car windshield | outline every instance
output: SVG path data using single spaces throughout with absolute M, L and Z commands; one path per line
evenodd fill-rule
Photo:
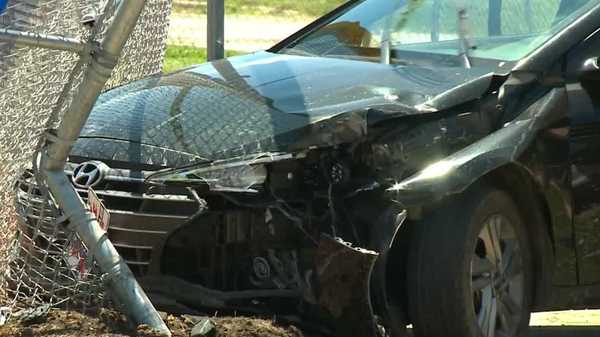
M 300 55 L 357 59 L 367 61 L 390 63 L 426 63 L 447 66 L 470 66 L 479 62 L 517 61 L 526 56 L 593 7 L 598 4 L 597 0 L 392 0 L 359 0 L 325 24 L 283 48 L 280 52 Z

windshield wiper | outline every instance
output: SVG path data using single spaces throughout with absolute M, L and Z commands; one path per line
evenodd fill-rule
M 466 8 L 462 8 L 458 10 L 458 21 L 457 19 L 458 27 L 459 42 L 460 44 L 459 53 L 459 57 L 462 59 L 463 65 L 466 69 L 471 69 L 472 65 L 469 54 L 470 50 L 474 48 L 471 44 L 469 37 L 468 12 Z

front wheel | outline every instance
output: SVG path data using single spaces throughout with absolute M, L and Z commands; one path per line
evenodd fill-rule
M 409 309 L 416 337 L 439 337 L 450 336 L 473 337 L 520 337 L 528 328 L 532 303 L 533 281 L 532 257 L 527 232 L 518 209 L 508 194 L 500 190 L 476 187 L 455 199 L 447 201 L 434 210 L 415 226 L 411 243 L 407 273 Z

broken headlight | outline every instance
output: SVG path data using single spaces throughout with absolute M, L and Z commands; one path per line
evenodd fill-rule
M 185 185 L 192 186 L 203 185 L 207 187 L 212 191 L 233 191 L 256 192 L 253 187 L 264 184 L 267 178 L 267 169 L 265 164 L 246 162 L 233 162 L 231 163 L 214 163 L 207 166 L 194 166 L 161 172 L 152 175 L 147 179 L 151 183 Z

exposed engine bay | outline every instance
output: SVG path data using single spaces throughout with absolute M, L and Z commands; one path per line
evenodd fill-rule
M 322 321 L 324 315 L 331 324 L 330 328 L 345 335 L 352 334 L 360 326 L 368 335 L 376 328 L 369 290 L 373 268 L 380 252 L 372 243 L 379 241 L 374 238 L 373 222 L 379 215 L 368 206 L 386 207 L 377 181 L 356 179 L 353 175 L 369 169 L 345 158 L 331 155 L 329 151 L 315 150 L 295 156 L 265 155 L 269 160 L 264 164 L 269 177 L 262 183 L 246 186 L 246 191 L 232 193 L 218 183 L 231 180 L 221 179 L 214 183 L 198 184 L 186 189 L 198 201 L 199 211 L 184 224 L 170 233 L 161 250 L 153 255 L 160 258 L 160 270 L 152 271 L 140 281 L 150 293 L 156 292 L 176 299 L 180 304 L 193 308 L 207 307 L 254 312 L 274 312 L 292 315 L 297 314 Z M 172 170 L 149 177 L 148 182 L 169 180 L 177 186 L 182 181 L 168 177 Z M 390 228 L 388 249 L 403 218 L 399 218 Z M 350 319 L 363 322 L 350 327 L 343 322 Z M 251 163 L 262 163 L 264 158 L 257 157 Z M 188 169 L 187 178 L 191 177 Z

